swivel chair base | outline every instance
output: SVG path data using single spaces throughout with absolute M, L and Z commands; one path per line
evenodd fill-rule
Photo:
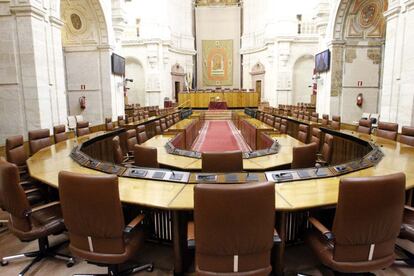
M 56 252 L 58 248 L 62 246 L 65 243 L 67 243 L 67 241 L 61 243 L 54 246 L 50 247 L 47 237 L 38 240 L 39 250 L 37 251 L 29 252 L 0 258 L 0 262 L 1 266 L 6 266 L 11 261 L 18 260 L 24 258 L 33 258 L 31 262 L 17 275 L 23 276 L 33 265 L 45 258 L 50 257 L 63 260 L 67 262 L 67 267 L 72 267 L 75 263 L 75 259 L 70 256 Z
M 111 276 L 125 276 L 134 274 L 145 270 L 149 272 L 153 272 L 154 267 L 153 263 L 149 263 L 151 264 L 140 265 L 142 266 L 137 265 L 128 269 L 121 271 L 119 271 L 119 266 L 117 265 L 112 265 L 108 266 L 108 273 L 106 274 L 75 274 L 72 276 L 98 276 L 102 275 Z

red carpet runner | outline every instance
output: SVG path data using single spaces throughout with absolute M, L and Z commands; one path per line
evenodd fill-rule
M 250 149 L 239 132 L 231 121 L 225 120 L 216 120 L 212 121 L 206 121 L 201 131 L 199 136 L 193 145 L 193 150 L 201 152 L 214 152 L 227 151 L 240 150 L 244 152 L 250 151 Z

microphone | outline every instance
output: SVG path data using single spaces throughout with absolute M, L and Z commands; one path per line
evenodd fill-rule
M 316 163 L 315 166 L 316 168 L 315 175 L 318 176 L 318 172 L 321 167 L 322 167 L 320 163 Z

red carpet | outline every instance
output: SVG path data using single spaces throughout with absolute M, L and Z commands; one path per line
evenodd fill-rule
M 240 150 L 247 153 L 250 149 L 242 137 L 239 132 L 231 121 L 223 120 L 221 121 L 206 121 L 204 127 L 203 127 L 199 136 L 193 145 L 193 150 L 201 152 L 214 152 L 227 151 Z

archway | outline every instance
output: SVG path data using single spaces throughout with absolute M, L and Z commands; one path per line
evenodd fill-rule
M 127 85 L 129 89 L 127 93 L 128 104 L 139 104 L 142 106 L 144 106 L 146 102 L 145 81 L 145 76 L 144 69 L 140 61 L 134 58 L 126 57 L 126 78 L 134 80 L 128 83 Z
M 178 104 L 178 94 L 184 90 L 185 88 L 185 75 L 184 68 L 180 65 L 177 63 L 171 67 L 172 87 L 172 96 Z
M 294 65 L 293 70 L 293 87 L 292 100 L 292 104 L 303 103 L 311 103 L 312 85 L 312 80 L 314 64 L 314 57 L 310 55 L 306 55 L 297 59 Z
M 253 67 L 250 73 L 251 74 L 252 82 L 252 86 L 254 90 L 258 93 L 259 103 L 260 101 L 261 103 L 264 98 L 264 91 L 265 73 L 266 73 L 264 65 L 260 62 L 257 62 Z
M 383 53 L 385 38 L 385 22 L 384 13 L 388 7 L 388 0 L 375 0 L 355 1 L 343 0 L 339 2 L 337 12 L 331 25 L 331 32 L 332 36 L 331 47 L 331 70 L 329 75 L 330 81 L 330 86 L 325 93 L 319 94 L 319 91 L 317 96 L 326 97 L 328 92 L 330 96 L 330 113 L 335 114 L 341 114 L 343 122 L 350 123 L 358 120 L 361 116 L 363 112 L 374 113 L 378 113 L 378 102 L 380 97 L 383 63 Z M 360 107 L 356 105 L 356 98 L 359 93 L 362 93 L 364 98 L 364 104 Z

